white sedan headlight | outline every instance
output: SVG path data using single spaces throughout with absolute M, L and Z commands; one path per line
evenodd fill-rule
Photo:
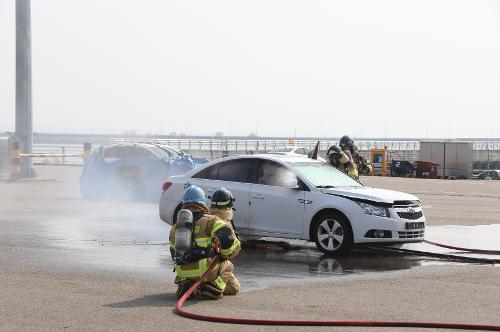
M 383 217 L 389 217 L 390 215 L 388 209 L 384 207 L 378 206 L 373 205 L 366 203 L 355 201 L 362 209 L 366 214 L 378 216 Z

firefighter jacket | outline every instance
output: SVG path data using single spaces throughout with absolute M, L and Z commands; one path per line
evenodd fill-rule
M 349 165 L 346 170 L 347 171 L 347 175 L 356 180 L 360 179 L 359 178 L 359 173 L 357 165 L 354 163 L 350 165 Z
M 358 180 L 359 178 L 359 174 L 357 165 L 354 161 L 350 151 L 347 150 L 343 151 L 345 157 L 338 161 L 338 166 L 336 167 L 345 173 L 352 178 Z M 347 159 L 347 161 L 343 160 Z
M 239 239 L 238 234 L 235 228 L 232 219 L 233 221 L 233 211 L 232 209 L 216 208 L 210 208 L 209 210 L 209 214 L 212 215 L 216 216 L 227 223 L 228 226 L 230 227 L 237 239 Z M 235 250 L 229 255 L 228 255 L 227 259 L 231 259 L 236 256 L 240 252 L 241 248 L 241 244 L 235 248 Z
M 216 208 L 210 208 L 208 213 L 211 215 L 215 216 L 228 223 L 228 225 L 232 227 L 232 225 L 231 221 L 233 218 L 233 216 L 232 209 Z
M 233 229 L 226 222 L 215 216 L 207 214 L 205 214 L 195 221 L 193 236 L 193 240 L 199 248 L 214 248 L 217 244 L 220 248 L 220 255 L 222 259 L 227 259 L 234 256 L 235 252 L 239 252 L 241 244 L 235 235 Z M 207 271 L 212 260 L 211 256 L 203 258 L 180 265 L 174 263 L 174 267 L 177 274 L 175 282 L 178 283 L 183 280 L 188 279 L 196 279 L 200 277 Z M 222 262 L 219 261 L 212 269 L 208 275 L 206 281 L 214 283 L 220 290 L 225 290 L 226 284 L 220 275 L 221 266 Z M 176 224 L 171 229 L 169 236 L 169 241 L 171 253 L 175 256 L 175 236 Z
M 366 175 L 368 175 L 372 173 L 373 169 L 373 167 L 370 161 L 358 153 L 358 148 L 355 144 L 351 150 L 352 159 L 357 166 L 359 173 Z
M 341 150 L 339 146 L 334 145 L 329 148 L 327 154 L 327 159 L 329 160 L 329 164 L 347 174 L 351 177 L 357 180 L 359 177 L 358 168 L 349 150 Z

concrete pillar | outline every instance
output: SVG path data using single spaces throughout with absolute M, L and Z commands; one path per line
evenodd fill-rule
M 32 100 L 31 77 L 31 44 L 30 9 L 30 0 L 16 0 L 16 114 L 15 127 L 17 139 L 19 140 L 21 152 L 25 154 L 32 153 L 33 136 L 32 131 Z M 31 157 L 26 157 L 21 159 L 21 177 L 30 177 L 35 176 Z

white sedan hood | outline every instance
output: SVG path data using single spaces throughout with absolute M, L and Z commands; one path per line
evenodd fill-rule
M 350 187 L 343 187 L 341 188 L 322 189 L 323 193 L 354 198 L 357 199 L 372 201 L 382 203 L 394 203 L 394 201 L 403 200 L 412 200 L 410 201 L 419 200 L 416 196 L 409 194 L 392 190 L 380 189 L 379 188 L 361 187 L 354 188 Z

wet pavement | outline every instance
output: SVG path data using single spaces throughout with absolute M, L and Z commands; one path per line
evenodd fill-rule
M 102 269 L 121 273 L 146 275 L 150 278 L 174 279 L 173 266 L 166 240 L 170 226 L 160 221 L 155 215 L 147 214 L 139 218 L 116 214 L 112 217 L 94 215 L 87 217 L 55 218 L 39 222 L 37 234 L 43 244 L 54 249 L 61 248 L 70 253 L 69 257 L 59 256 L 61 264 L 68 266 Z M 458 264 L 455 262 L 423 256 L 384 253 L 358 248 L 348 255 L 341 257 L 331 257 L 318 252 L 313 243 L 295 240 L 266 239 L 266 241 L 256 241 L 244 242 L 244 250 L 234 260 L 237 275 L 246 291 L 265 288 L 271 285 L 293 283 L 307 283 L 327 280 L 341 276 L 346 278 L 378 273 L 388 273 L 428 265 Z M 493 233 L 498 231 L 498 225 L 489 226 L 464 226 L 428 227 L 428 238 L 449 243 L 447 237 L 453 239 L 452 244 L 456 245 L 493 248 L 494 244 Z M 451 250 L 434 247 L 426 244 L 407 244 L 404 248 L 445 253 Z M 472 234 L 483 241 L 465 241 Z M 462 240 L 453 233 L 451 229 L 462 235 Z M 491 241 L 488 246 L 484 245 L 488 236 Z

